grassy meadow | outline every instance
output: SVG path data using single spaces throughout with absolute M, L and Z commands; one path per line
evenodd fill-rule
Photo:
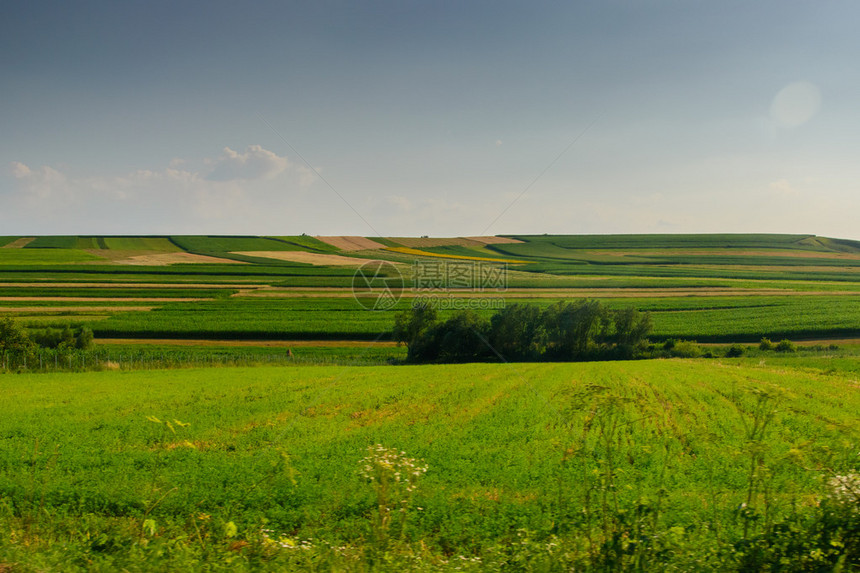
M 811 542 L 802 552 L 774 541 L 772 532 L 812 524 L 828 499 L 828 480 L 857 470 L 860 399 L 855 368 L 738 359 L 715 362 L 670 360 L 575 364 L 461 365 L 400 367 L 231 368 L 11 376 L 2 380 L 7 398 L 0 407 L 0 434 L 5 438 L 0 460 L 0 551 L 6 561 L 34 567 L 146 570 L 185 567 L 363 570 L 370 568 L 457 569 L 511 568 L 584 569 L 738 570 L 759 560 L 786 557 L 819 566 L 839 560 Z M 379 444 L 426 468 L 407 489 L 385 467 L 367 448 Z M 367 479 L 367 465 L 390 483 Z M 379 510 L 395 512 L 389 521 L 379 521 Z

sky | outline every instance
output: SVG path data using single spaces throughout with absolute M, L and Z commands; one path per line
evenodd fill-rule
M 619 0 L 548 2 L 458 1 L 154 2 L 24 2 L 3 4 L 0 36 L 0 235 L 83 234 L 192 234 L 430 236 L 519 234 L 775 232 L 860 239 L 860 36 L 856 33 L 860 4 L 854 1 L 721 1 Z

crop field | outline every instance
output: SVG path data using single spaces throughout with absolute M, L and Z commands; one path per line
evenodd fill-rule
M 368 570 L 614 569 L 745 571 L 783 560 L 818 570 L 832 570 L 845 546 L 859 541 L 834 524 L 842 507 L 833 479 L 856 472 L 860 401 L 856 361 L 672 360 L 603 363 L 389 367 L 219 368 L 3 376 L 6 399 L 0 405 L 0 554 L 5 566 L 44 569 Z M 859 564 L 853 559 L 840 561 L 845 571 Z
M 546 305 L 571 298 L 599 298 L 616 308 L 630 306 L 653 314 L 653 340 L 688 339 L 704 342 L 754 342 L 761 338 L 860 338 L 860 246 L 857 242 L 802 235 L 655 235 L 651 236 L 525 236 L 495 240 L 374 238 L 289 236 L 273 237 L 214 237 L 208 236 L 134 237 L 56 236 L 35 238 L 21 248 L 0 250 L 0 314 L 7 313 L 30 325 L 61 320 L 54 311 L 2 311 L 6 308 L 52 308 L 62 304 L 111 308 L 116 302 L 147 307 L 147 311 L 93 311 L 83 308 L 67 313 L 71 324 L 90 326 L 98 337 L 305 340 L 390 340 L 394 311 L 405 309 L 419 296 L 438 295 L 455 307 L 470 306 L 486 317 L 492 311 L 475 304 L 484 301 Z M 354 265 L 373 259 L 394 260 L 404 283 L 399 304 L 388 311 L 367 312 L 353 299 Z M 467 265 L 506 265 L 503 289 L 444 288 L 437 292 L 420 290 L 417 261 L 443 272 Z M 127 264 L 137 256 L 154 262 L 159 257 L 218 257 L 211 262 Z M 4 237 L 5 244 L 16 241 L 18 237 Z M 396 246 L 406 243 L 422 248 Z
M 11 265 L 31 265 L 35 266 L 65 264 L 79 262 L 96 261 L 103 260 L 98 256 L 83 250 L 73 249 L 47 249 L 31 250 L 26 248 L 19 249 L 5 249 L 0 250 L 0 265 L 4 266 Z
M 224 337 L 271 339 L 369 339 L 389 340 L 392 326 L 392 312 L 372 312 L 361 308 L 352 297 L 295 297 L 287 298 L 234 298 L 186 303 L 166 303 L 149 312 L 125 312 L 91 326 L 98 336 L 112 337 L 201 338 L 218 337 L 220 332 Z M 653 340 L 672 338 L 693 339 L 702 342 L 755 342 L 765 336 L 775 339 L 788 338 L 849 338 L 858 336 L 860 320 L 860 294 L 849 296 L 720 296 L 708 297 L 612 298 L 603 299 L 610 308 L 631 307 L 650 312 L 654 323 Z M 522 298 L 510 299 L 508 303 L 528 303 L 546 307 L 558 298 L 550 297 L 537 299 Z M 413 299 L 404 297 L 393 310 L 408 308 Z M 479 314 L 490 316 L 492 310 L 477 310 Z M 453 311 L 442 310 L 441 315 L 447 318 Z M 453 299 L 467 305 L 471 299 Z
M 30 354 L 0 353 L 0 539 L 0 572 L 55 570 L 235 570 L 848 571 L 860 568 L 858 515 L 843 493 L 860 486 L 858 444 L 860 400 L 860 242 L 803 235 L 534 236 L 461 238 L 303 237 L 132 236 L 0 237 L 0 319 L 35 336 L 66 327 L 95 334 L 92 347 L 42 347 Z M 524 303 L 540 307 L 583 298 L 598 300 L 609 310 L 634 309 L 651 315 L 648 356 L 708 356 L 617 362 L 405 365 L 406 347 L 394 345 L 394 315 L 420 300 L 433 302 L 442 321 L 467 308 L 487 320 L 502 306 Z M 396 305 L 368 311 L 353 297 L 357 265 L 369 260 L 393 261 L 375 279 L 391 287 Z M 503 282 L 480 283 L 489 275 Z

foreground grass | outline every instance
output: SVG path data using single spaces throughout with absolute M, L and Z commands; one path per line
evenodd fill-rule
M 859 398 L 856 362 L 778 359 L 706 361 L 667 360 L 605 363 L 373 367 L 241 368 L 0 376 L 4 399 L 0 406 L 0 564 L 9 570 L 342 569 L 410 569 L 617 570 L 764 570 L 764 563 L 786 560 L 782 570 L 830 570 L 858 565 L 856 520 L 826 496 L 828 479 L 858 471 Z M 409 492 L 375 453 L 366 450 L 375 443 L 394 448 L 427 469 Z M 368 467 L 380 471 L 373 483 L 361 475 Z

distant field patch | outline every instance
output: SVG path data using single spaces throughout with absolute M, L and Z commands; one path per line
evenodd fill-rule
M 178 246 L 165 237 L 106 237 L 102 240 L 107 249 L 131 251 L 179 252 L 183 251 Z
M 277 236 L 273 238 L 295 246 L 299 249 L 303 250 L 307 249 L 315 251 L 330 252 L 336 252 L 338 249 L 329 244 L 322 241 L 314 237 L 306 235 L 301 235 L 297 236 Z
M 860 253 L 827 252 L 798 250 L 786 250 L 776 249 L 768 250 L 726 249 L 719 250 L 711 249 L 650 249 L 645 248 L 641 249 L 608 250 L 594 249 L 582 250 L 583 255 L 622 257 L 675 256 L 727 256 L 784 257 L 822 259 L 860 260 Z
M 299 249 L 299 246 L 279 239 L 253 236 L 172 236 L 171 240 L 180 247 L 191 252 L 206 254 L 213 254 L 240 251 L 289 251 Z
M 360 266 L 373 260 L 371 259 L 348 257 L 339 255 L 318 253 L 314 253 L 303 251 L 241 251 L 234 254 L 237 254 L 254 257 L 269 258 L 279 260 L 311 264 L 317 266 Z
M 200 255 L 179 251 L 181 252 L 161 253 L 135 255 L 113 261 L 115 264 L 137 265 L 154 266 L 164 266 L 181 263 L 192 264 L 206 263 L 207 264 L 247 264 L 245 262 L 228 259 L 204 255 Z
M 35 240 L 26 245 L 26 248 L 33 248 L 73 249 L 78 248 L 78 241 L 76 236 L 40 236 L 35 238 Z
M 509 237 L 495 236 L 475 236 L 471 237 L 464 237 L 467 239 L 480 243 L 484 245 L 493 244 L 505 244 L 522 243 L 523 241 L 513 238 Z
M 26 248 L 16 249 L 0 249 L 0 266 L 5 265 L 52 265 L 96 261 L 103 261 L 103 258 L 88 252 L 77 249 L 34 249 Z
M 511 263 L 515 264 L 524 263 L 528 263 L 528 261 L 509 259 L 504 259 L 484 257 L 435 253 L 427 251 L 404 247 L 385 247 L 386 250 L 402 254 L 429 257 L 450 259 L 465 260 L 484 261 L 502 263 Z
M 455 237 L 457 238 L 429 238 L 425 237 L 421 238 L 409 237 L 388 237 L 388 239 L 408 248 L 422 248 L 446 246 L 482 247 L 485 243 L 467 238 Z
M 28 244 L 35 240 L 35 237 L 21 237 L 5 244 L 2 248 L 23 248 Z
M 317 236 L 316 238 L 343 251 L 352 251 L 365 250 L 384 249 L 385 245 L 367 238 L 358 236 Z

